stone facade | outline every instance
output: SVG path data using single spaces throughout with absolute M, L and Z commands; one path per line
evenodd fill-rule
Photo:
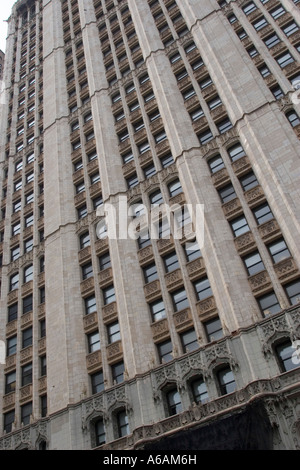
M 252 412 L 264 417 L 265 440 L 253 440 L 275 449 L 300 449 L 300 397 L 297 347 L 300 333 L 299 172 L 300 105 L 295 97 L 296 82 L 300 79 L 299 32 L 300 18 L 299 3 L 291 0 L 248 1 L 184 0 L 107 0 L 18 0 L 10 17 L 4 76 L 6 100 L 0 122 L 2 217 L 0 222 L 2 263 L 1 283 L 0 340 L 6 342 L 6 365 L 0 365 L 1 413 L 0 448 L 65 449 L 129 449 L 166 448 L 184 429 L 192 433 L 194 446 L 205 428 L 215 435 L 213 422 L 232 428 L 237 419 L 252 419 Z M 138 203 L 148 210 L 154 202 L 176 205 L 178 212 L 170 217 L 171 237 L 157 239 L 101 238 L 99 233 L 105 203 L 115 208 L 119 230 L 124 208 L 119 202 L 123 196 L 130 206 Z M 191 209 L 204 206 L 203 224 L 194 218 L 187 226 L 180 211 L 187 203 Z M 215 448 L 245 447 L 242 437 L 231 442 L 215 442 Z M 188 227 L 192 227 L 199 245 L 189 250 Z M 164 213 L 153 217 L 158 231 L 164 230 Z M 145 215 L 129 220 L 144 227 Z M 176 237 L 181 224 L 185 235 Z

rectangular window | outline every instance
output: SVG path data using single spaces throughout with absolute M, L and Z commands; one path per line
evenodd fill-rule
M 107 331 L 108 343 L 111 344 L 120 340 L 121 339 L 119 322 L 115 322 L 107 326 Z
M 24 298 L 23 299 L 23 308 L 22 313 L 25 314 L 32 311 L 33 309 L 33 297 L 34 296 L 30 295 Z
M 258 207 L 253 210 L 253 213 L 255 217 L 257 224 L 260 225 L 274 218 L 270 208 L 268 204 L 266 203 Z
M 112 285 L 102 290 L 103 294 L 104 305 L 107 305 L 115 301 L 116 299 L 114 286 Z
M 262 296 L 258 298 L 257 299 L 258 303 L 263 314 L 265 315 L 278 313 L 281 309 L 281 308 L 276 295 L 272 290 L 271 292 Z
M 113 383 L 118 384 L 124 381 L 124 372 L 125 370 L 124 363 L 122 362 L 116 364 L 111 367 Z
M 173 349 L 171 340 L 168 340 L 161 343 L 157 344 L 158 355 L 159 357 L 160 363 L 165 363 L 171 361 L 173 358 Z
M 32 363 L 30 363 L 22 367 L 21 372 L 21 386 L 24 386 L 32 383 Z
M 155 263 L 151 263 L 151 264 L 143 268 L 144 279 L 146 284 L 158 279 L 157 269 Z
M 87 335 L 88 345 L 88 352 L 91 353 L 100 350 L 100 340 L 99 333 L 100 332 L 96 331 L 92 333 Z
M 22 348 L 25 348 L 32 345 L 32 338 L 33 340 L 32 331 L 32 327 L 28 328 L 22 332 Z
M 199 301 L 203 300 L 213 295 L 211 288 L 210 283 L 207 277 L 205 277 L 199 280 L 194 283 L 194 287 L 197 298 Z
M 18 303 L 16 303 L 14 304 L 9 306 L 8 309 L 8 322 L 10 322 L 17 319 L 18 307 Z
M 166 317 L 166 315 L 164 303 L 162 299 L 160 299 L 154 302 L 149 305 L 153 322 L 159 321 L 160 320 Z
M 183 351 L 185 353 L 190 352 L 196 350 L 199 346 L 196 333 L 194 329 L 189 329 L 191 330 L 186 331 L 180 335 L 181 342 Z
M 234 188 L 232 184 L 229 184 L 218 191 L 220 198 L 223 204 L 224 204 L 236 198 L 236 194 Z
M 268 245 L 267 247 L 272 258 L 273 263 L 278 263 L 283 260 L 290 257 L 291 255 L 287 246 L 283 238 L 280 239 L 275 241 Z
M 173 252 L 163 258 L 165 270 L 166 273 L 168 273 L 177 269 L 178 267 L 179 269 L 179 263 L 176 252 Z
M 104 390 L 104 378 L 103 373 L 104 372 L 100 371 L 96 373 L 91 375 L 91 379 L 92 393 L 93 394 L 99 393 Z
M 189 307 L 189 303 L 187 297 L 187 295 L 185 289 L 179 289 L 171 294 L 173 302 L 174 311 L 177 312 L 184 309 Z

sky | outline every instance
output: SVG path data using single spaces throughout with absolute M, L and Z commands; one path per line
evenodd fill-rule
M 4 53 L 5 51 L 6 46 L 7 28 L 7 23 L 4 21 L 7 20 L 11 13 L 12 6 L 13 6 L 16 0 L 0 0 L 0 48 Z

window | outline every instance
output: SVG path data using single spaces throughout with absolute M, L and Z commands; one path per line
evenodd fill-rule
M 264 38 L 264 42 L 269 49 L 273 47 L 280 42 L 280 40 L 276 33 L 273 34 L 269 36 L 265 39 Z
M 86 265 L 82 266 L 82 279 L 85 280 L 91 277 L 93 277 L 93 270 L 92 263 L 87 263 Z
M 96 331 L 92 333 L 87 335 L 88 345 L 88 352 L 91 353 L 100 350 L 100 340 L 99 333 L 100 332 Z
M 41 417 L 46 417 L 47 415 L 48 410 L 47 405 L 47 395 L 44 395 L 40 397 L 40 409 Z M 39 445 L 39 450 L 47 450 L 47 445 L 45 441 L 41 441 Z
M 144 279 L 146 284 L 158 279 L 157 269 L 155 263 L 152 263 L 147 266 L 143 268 Z
M 277 263 L 285 259 L 290 257 L 291 255 L 287 246 L 283 238 L 280 239 L 275 241 L 268 245 L 267 247 L 272 258 L 273 263 Z
M 255 275 L 257 273 L 265 269 L 264 264 L 258 251 L 255 251 L 243 258 L 244 263 L 249 276 Z
M 290 112 L 286 113 L 286 116 L 292 127 L 295 127 L 299 125 L 300 124 L 300 120 L 299 117 L 295 111 L 288 111 Z
M 16 372 L 14 371 L 10 373 L 5 375 L 5 394 L 11 393 L 11 392 L 15 391 L 16 385 Z
M 234 188 L 232 184 L 229 184 L 219 190 L 218 192 L 221 200 L 223 204 L 224 204 L 236 198 L 236 194 Z
M 228 117 L 225 119 L 221 121 L 222 122 L 217 123 L 217 127 L 220 134 L 222 134 L 226 132 L 230 129 L 232 128 L 232 124 Z
M 40 357 L 40 377 L 48 375 L 47 374 L 47 368 L 46 359 L 46 355 Z
M 204 145 L 210 141 L 213 137 L 213 135 L 210 129 L 208 129 L 198 135 L 198 138 L 201 145 Z
M 292 282 L 284 286 L 291 305 L 295 305 L 299 303 L 300 301 L 300 281 L 299 279 L 297 280 Z
M 112 367 L 111 366 L 113 383 L 116 384 L 122 383 L 124 380 L 124 373 L 125 369 L 124 364 L 123 362 L 118 362 L 120 363 L 114 364 Z
M 243 8 L 244 13 L 247 15 L 248 15 L 257 9 L 257 8 L 254 2 L 251 2 L 249 3 L 245 6 Z
M 164 257 L 163 258 L 164 265 L 166 273 L 168 273 L 177 269 L 178 267 L 179 269 L 179 263 L 176 252 L 172 252 Z
M 279 365 L 281 372 L 286 372 L 295 368 L 299 366 L 298 361 L 297 362 L 292 360 L 293 353 L 295 352 L 295 348 L 292 345 L 291 341 L 289 340 L 284 340 L 286 341 L 280 343 L 275 347 L 275 351 L 279 364 Z
M 28 328 L 22 332 L 22 348 L 25 348 L 32 345 L 32 338 L 33 340 L 32 331 L 32 327 Z
M 171 340 L 168 340 L 161 343 L 157 344 L 157 348 L 159 357 L 160 363 L 165 363 L 171 361 L 173 358 L 172 349 L 172 344 Z
M 23 299 L 23 309 L 22 313 L 25 314 L 32 311 L 33 309 L 33 297 L 34 296 L 30 295 L 24 298 Z
M 278 100 L 279 99 L 283 96 L 283 92 L 279 85 L 277 85 L 271 88 L 270 89 L 272 93 L 275 98 L 276 99 Z
M 189 307 L 189 303 L 187 297 L 185 289 L 184 290 L 183 288 L 176 291 L 171 294 L 173 302 L 174 311 L 177 312 L 186 308 Z
M 278 313 L 281 309 L 280 305 L 276 296 L 274 292 L 272 290 L 271 292 L 260 297 L 257 300 L 261 310 L 264 315 L 270 314 L 274 314 Z
M 85 314 L 87 315 L 96 312 L 97 310 L 96 300 L 95 295 L 93 295 L 89 297 L 85 299 L 84 298 L 85 308 Z
M 222 157 L 219 154 L 214 157 L 210 159 L 209 159 L 208 163 L 211 173 L 213 174 L 217 172 L 225 167 Z
M 219 318 L 217 317 L 205 322 L 204 325 L 205 330 L 207 338 L 209 342 L 215 341 L 223 337 L 223 332 L 221 322 Z
M 268 24 L 267 20 L 263 17 L 259 19 L 252 23 L 252 24 L 256 31 L 259 31 L 268 25 Z
M 264 204 L 259 206 L 254 209 L 253 212 L 255 218 L 258 225 L 260 225 L 274 218 L 270 208 L 268 204 L 266 203 Z
M 160 159 L 161 164 L 163 168 L 166 168 L 174 163 L 174 160 L 172 154 L 169 154 L 162 156 Z
M 25 425 L 29 424 L 30 422 L 30 417 L 32 413 L 32 404 L 31 402 L 26 404 L 22 406 L 21 407 L 21 422 Z
M 180 181 L 178 180 L 179 179 L 175 180 L 168 185 L 169 193 L 170 197 L 173 197 L 178 194 L 182 193 L 182 189 Z
M 288 37 L 293 34 L 297 31 L 299 30 L 299 26 L 293 21 L 283 27 L 282 29 L 286 36 Z
M 25 241 L 24 242 L 24 252 L 27 253 L 33 250 L 33 239 L 31 238 Z
M 116 299 L 115 294 L 115 290 L 113 285 L 110 286 L 102 290 L 103 294 L 104 305 L 107 305 L 115 301 Z
M 281 68 L 284 68 L 289 64 L 295 61 L 294 60 L 294 59 L 289 52 L 285 52 L 287 53 L 282 54 L 276 58 L 276 60 L 278 64 Z
M 100 419 L 96 421 L 94 427 L 95 425 L 95 432 L 96 442 L 96 446 L 100 446 L 106 443 L 105 427 L 104 424 L 103 419 Z
M 164 318 L 166 317 L 166 315 L 164 303 L 162 299 L 160 299 L 154 302 L 149 305 L 153 322 L 159 321 Z
M 286 13 L 286 10 L 281 6 L 280 6 L 270 11 L 270 12 L 272 16 L 275 20 L 278 19 L 278 18 Z
M 118 429 L 118 437 L 120 438 L 125 436 L 129 434 L 129 426 L 128 417 L 125 410 L 123 410 L 119 412 L 116 417 Z
M 46 322 L 45 320 L 41 320 L 39 323 L 40 337 L 40 338 L 44 338 L 46 335 Z
M 111 267 L 111 262 L 110 253 L 108 252 L 103 255 L 99 257 L 99 263 L 100 271 L 102 271 L 110 267 Z
M 33 265 L 31 265 L 27 267 L 24 270 L 24 283 L 26 283 L 33 280 Z
M 120 327 L 118 321 L 107 326 L 107 329 L 108 343 L 111 344 L 120 340 L 121 340 L 120 329 Z
M 126 179 L 127 183 L 128 189 L 133 188 L 133 187 L 138 185 L 139 183 L 138 178 L 136 174 L 133 174 L 132 176 Z
M 250 229 L 249 227 L 246 219 L 245 216 L 241 216 L 237 218 L 230 221 L 231 228 L 235 237 L 237 237 L 241 235 L 250 231 Z
M 13 337 L 7 339 L 7 343 L 6 352 L 7 357 L 8 357 L 15 354 L 17 349 L 17 336 L 13 336 Z
M 17 303 L 10 305 L 8 308 L 8 322 L 10 322 L 17 319 L 18 307 L 18 303 Z
M 6 433 L 10 433 L 12 430 L 12 426 L 15 420 L 15 412 L 14 410 L 8 411 L 10 412 L 4 414 L 4 426 L 3 428 Z
M 13 261 L 19 258 L 20 256 L 20 247 L 18 246 L 14 247 L 16 248 L 11 249 L 11 261 Z
M 195 239 L 194 241 L 188 242 L 183 245 L 187 261 L 188 262 L 192 261 L 202 256 L 201 253 L 198 243 Z
M 209 399 L 207 388 L 205 383 L 203 379 L 201 378 L 194 380 L 191 384 L 191 385 L 193 396 L 195 403 L 204 403 L 208 401 Z
M 104 372 L 100 371 L 96 373 L 91 375 L 92 394 L 95 394 L 100 392 L 104 390 L 104 378 L 103 373 Z
M 194 329 L 191 329 L 181 334 L 180 336 L 183 352 L 185 353 L 193 351 L 199 348 L 199 345 L 197 339 L 196 333 Z
M 84 233 L 84 234 L 80 236 L 80 249 L 83 249 L 89 246 L 90 246 L 90 239 L 89 232 L 88 232 Z
M 21 386 L 24 386 L 32 383 L 32 363 L 29 363 L 21 368 Z
M 201 301 L 213 295 L 209 281 L 207 277 L 205 277 L 195 282 L 194 285 L 195 292 L 198 300 Z
M 182 410 L 181 398 L 177 388 L 171 390 L 166 394 L 166 398 L 168 406 L 168 412 L 169 416 L 171 416 L 180 413 Z
M 157 206 L 163 203 L 163 197 L 160 191 L 161 190 L 156 190 L 156 191 L 152 193 L 149 197 L 149 198 L 151 205 L 156 206 Z
M 154 164 L 151 164 L 146 167 L 144 168 L 143 169 L 145 179 L 147 179 L 154 175 L 156 172 L 156 170 Z
M 245 156 L 246 155 L 244 150 L 242 146 L 239 144 L 235 144 L 235 145 L 231 147 L 228 149 L 228 153 L 232 161 L 233 162 Z
M 218 381 L 221 395 L 224 395 L 235 391 L 236 387 L 235 379 L 232 371 L 229 366 L 218 371 L 217 376 Z
M 16 289 L 18 289 L 19 285 L 19 274 L 17 273 L 13 275 L 10 278 L 10 291 L 12 291 Z
M 143 229 L 140 233 L 140 235 L 137 240 L 138 245 L 139 249 L 142 249 L 151 244 L 151 241 L 148 229 L 144 230 Z

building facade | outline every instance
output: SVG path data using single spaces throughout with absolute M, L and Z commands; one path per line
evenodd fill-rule
M 0 449 L 105 449 L 109 450 L 176 449 L 300 449 L 300 388 L 299 381 L 300 307 L 300 167 L 299 162 L 300 110 L 297 86 L 300 81 L 300 0 L 120 0 L 18 0 L 9 20 L 4 76 L 5 98 L 1 103 L 0 163 L 1 167 L 1 258 L 0 341 L 5 347 L 5 363 L 0 365 L 1 416 Z M 105 236 L 109 228 L 104 209 L 109 207 L 115 211 L 118 236 Z M 140 231 L 137 237 L 125 236 L 122 219 L 128 208 L 128 224 Z M 202 217 L 192 217 L 197 207 L 205 208 Z M 153 215 L 150 231 L 146 213 Z
M 3 78 L 4 63 L 5 55 L 4 53 L 1 49 L 0 51 L 0 79 L 2 82 Z

